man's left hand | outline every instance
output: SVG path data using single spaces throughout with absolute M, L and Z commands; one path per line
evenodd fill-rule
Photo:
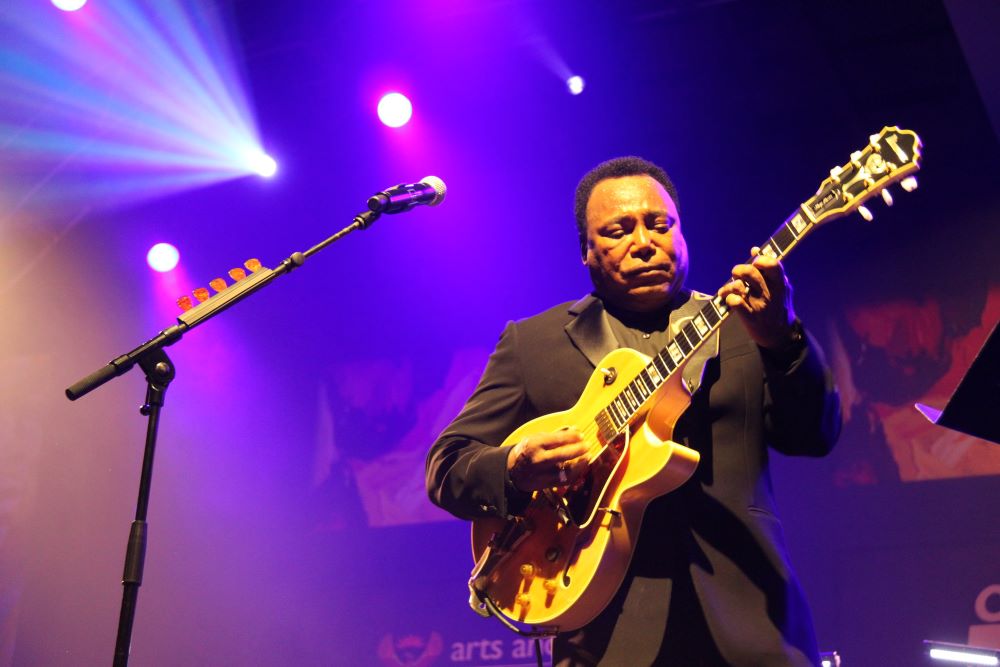
M 736 265 L 732 271 L 733 280 L 720 289 L 718 294 L 723 297 L 728 307 L 739 315 L 753 340 L 761 347 L 777 350 L 787 346 L 792 339 L 795 316 L 792 303 L 792 288 L 781 264 L 776 258 L 761 254 L 758 246 L 751 249 L 752 263 Z

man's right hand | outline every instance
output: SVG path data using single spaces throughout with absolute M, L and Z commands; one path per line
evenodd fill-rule
M 552 433 L 541 433 L 528 436 L 512 447 L 507 459 L 508 474 L 515 488 L 526 492 L 546 488 L 571 485 L 585 474 L 589 465 L 586 455 L 590 447 L 583 441 L 578 429 L 568 428 Z

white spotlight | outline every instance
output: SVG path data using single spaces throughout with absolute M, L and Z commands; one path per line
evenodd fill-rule
M 583 78 L 577 75 L 567 78 L 566 85 L 572 95 L 577 95 L 583 92 L 585 83 Z
M 389 127 L 396 128 L 401 127 L 407 123 L 412 116 L 413 110 L 410 100 L 404 95 L 400 93 L 392 92 L 383 96 L 378 103 L 377 108 L 377 114 L 382 123 Z
M 154 270 L 158 272 L 168 272 L 174 269 L 177 265 L 179 261 L 179 253 L 176 247 L 168 243 L 160 242 L 151 247 L 147 254 L 147 264 Z
M 59 9 L 69 12 L 79 10 L 86 4 L 86 0 L 52 0 L 52 4 Z
M 272 157 L 263 152 L 259 152 L 249 156 L 248 162 L 248 166 L 251 171 L 263 177 L 268 178 L 274 176 L 277 171 L 277 163 Z

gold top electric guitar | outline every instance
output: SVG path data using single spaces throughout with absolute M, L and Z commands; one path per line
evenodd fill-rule
M 674 427 L 692 398 L 682 385 L 682 369 L 702 343 L 714 333 L 729 313 L 725 302 L 717 297 L 704 301 L 700 311 L 685 323 L 660 352 L 651 358 L 630 349 L 618 349 L 607 355 L 589 380 L 578 402 L 569 410 L 536 418 L 514 431 L 501 446 L 513 446 L 529 435 L 575 426 L 589 446 L 590 467 L 586 478 L 569 487 L 558 487 L 535 492 L 523 516 L 512 519 L 486 518 L 473 521 L 472 541 L 475 564 L 469 583 L 471 607 L 483 616 L 498 615 L 504 619 L 556 631 L 574 630 L 592 620 L 611 600 L 626 574 L 645 509 L 651 500 L 678 488 L 691 477 L 700 459 L 697 452 L 672 441 Z M 872 214 L 862 203 L 881 192 L 886 204 L 893 203 L 886 186 L 898 181 L 906 192 L 917 187 L 912 173 L 919 169 L 921 141 L 914 132 L 887 126 L 844 165 L 833 168 L 814 196 L 802 204 L 761 247 L 761 253 L 781 259 L 809 232 L 820 224 L 857 210 L 868 221 Z

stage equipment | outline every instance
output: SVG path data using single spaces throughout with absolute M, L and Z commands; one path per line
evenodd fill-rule
M 305 260 L 351 232 L 368 227 L 381 216 L 381 211 L 367 210 L 355 216 L 350 225 L 305 252 L 296 252 L 284 260 L 273 270 L 262 266 L 258 260 L 249 260 L 246 264 L 251 276 L 237 268 L 229 273 L 237 282 L 227 287 L 222 279 L 212 280 L 211 285 L 219 293 L 210 297 L 204 287 L 194 291 L 199 303 L 193 306 L 187 296 L 179 302 L 184 311 L 177 319 L 177 324 L 162 331 L 155 337 L 110 362 L 66 389 L 65 394 L 71 400 L 76 400 L 116 377 L 125 373 L 138 364 L 145 374 L 147 381 L 146 398 L 139 412 L 148 418 L 147 429 L 135 518 L 131 526 L 126 551 L 123 578 L 123 593 L 113 665 L 119 667 L 127 666 L 139 586 L 142 580 L 147 539 L 147 514 L 158 423 L 167 387 L 175 376 L 175 368 L 163 349 L 177 342 L 185 333 L 268 285 L 277 278 L 303 265 Z M 443 200 L 446 188 L 443 182 L 435 177 L 427 177 L 424 184 L 432 181 L 440 188 L 438 203 Z
M 1000 414 L 996 411 L 1000 403 L 1000 323 L 997 323 L 943 410 L 939 410 L 917 402 L 914 407 L 935 424 L 995 443 L 1000 445 Z
M 393 214 L 405 211 L 419 204 L 425 204 L 429 206 L 436 206 L 443 202 L 446 194 L 446 187 L 442 180 L 434 176 L 426 176 L 419 183 L 407 184 L 401 184 L 375 194 L 368 200 L 367 205 L 371 211 L 381 214 Z
M 820 652 L 820 663 L 821 667 L 842 667 L 842 661 L 837 651 L 833 651 L 829 652 Z
M 1000 649 L 968 646 L 960 644 L 949 643 L 925 640 L 924 645 L 925 653 L 931 660 L 930 664 L 939 665 L 943 663 L 948 663 L 966 665 L 990 665 L 995 666 L 1000 665 Z

